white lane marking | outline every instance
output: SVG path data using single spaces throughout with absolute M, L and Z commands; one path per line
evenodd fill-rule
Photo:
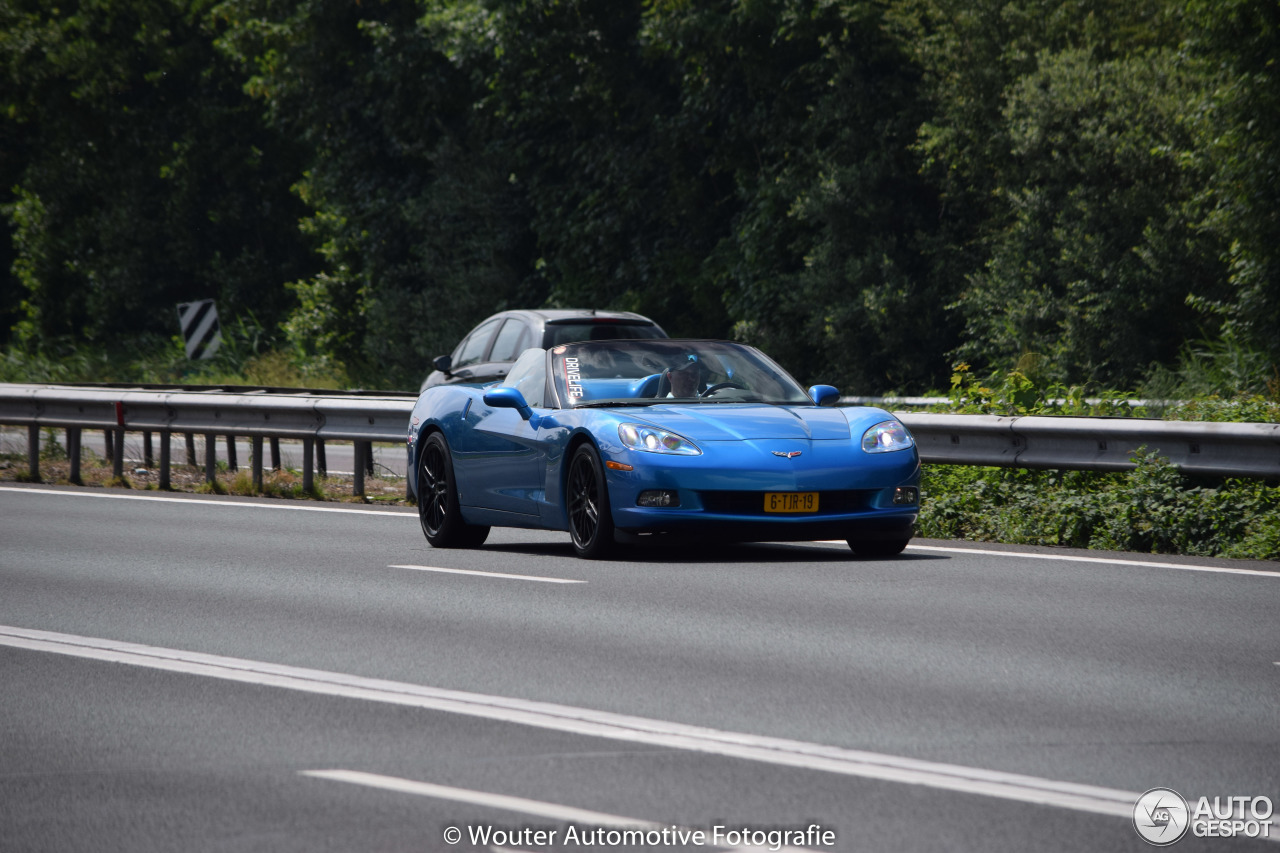
M 512 796 L 452 787 L 358 771 L 333 769 L 300 771 L 299 775 L 345 782 L 399 792 L 523 813 L 563 821 L 602 826 L 626 825 L 631 826 L 663 826 L 657 823 Z
M 758 735 L 747 734 L 562 705 L 459 691 L 233 658 L 0 625 L 0 645 L 308 692 L 447 712 L 587 736 L 742 759 L 776 765 L 928 787 L 1113 816 L 1129 818 L 1139 793 Z
M 1246 575 L 1280 579 L 1280 572 L 1168 563 L 1164 562 L 1079 556 L 963 548 L 954 548 L 939 546 L 909 545 L 907 550 L 973 555 L 1016 557 L 1029 559 L 1052 560 L 1102 564 L 1110 566 L 1133 566 L 1201 572 Z
M 415 514 L 409 511 L 398 512 L 350 507 L 298 504 L 282 502 L 278 503 L 265 503 L 229 500 L 222 501 L 196 498 L 184 498 L 142 494 L 133 495 L 108 493 L 89 491 L 67 491 L 47 489 L 0 486 L 0 491 L 33 493 L 51 495 L 165 502 L 256 509 L 332 512 L 404 517 L 411 517 Z
M 696 830 L 691 828 L 599 812 L 564 805 L 481 791 L 459 788 L 359 771 L 333 769 L 299 771 L 299 775 L 343 782 L 397 792 L 476 805 L 591 827 L 679 831 L 689 838 Z M 768 849 L 779 851 L 798 851 L 806 848 L 779 846 Z M 737 850 L 748 849 L 716 844 L 713 849 Z
M 551 583 L 569 584 L 588 583 L 584 580 L 569 579 L 541 576 L 535 576 L 484 571 L 414 565 L 392 565 L 388 568 L 467 575 L 486 577 L 512 579 Z
M 1164 562 L 1055 554 L 970 548 L 961 548 L 941 546 L 907 545 L 907 551 L 924 551 L 962 555 L 974 554 L 988 556 L 1017 557 L 1042 560 L 1093 563 L 1111 566 L 1132 566 L 1190 571 L 1257 576 L 1280 579 L 1280 571 L 1271 571 L 1179 564 Z M 843 540 L 820 540 L 817 544 L 842 546 L 847 548 L 847 543 Z

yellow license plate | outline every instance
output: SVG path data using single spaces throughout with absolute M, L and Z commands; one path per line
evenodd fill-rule
M 813 492 L 805 492 L 801 493 L 764 493 L 764 513 L 808 513 L 817 512 L 819 507 L 819 493 Z

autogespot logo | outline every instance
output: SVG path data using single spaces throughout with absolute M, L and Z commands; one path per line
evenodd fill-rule
M 1154 788 L 1142 794 L 1134 805 L 1133 814 L 1134 827 L 1143 840 L 1155 846 L 1167 846 L 1179 841 L 1187 832 L 1189 825 L 1189 812 L 1186 800 L 1175 791 L 1167 788 Z

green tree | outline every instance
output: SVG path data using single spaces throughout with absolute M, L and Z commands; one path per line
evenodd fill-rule
M 1280 5 L 1270 0 L 1190 0 L 1188 52 L 1221 72 L 1224 78 L 1209 93 L 1199 115 L 1202 141 L 1201 152 L 1214 178 L 1205 185 L 1204 202 L 1209 211 L 1205 225 L 1225 245 L 1224 258 L 1228 266 L 1227 289 L 1193 292 L 1193 302 L 1215 325 L 1221 322 L 1231 345 L 1245 345 L 1265 354 L 1271 365 L 1280 365 L 1280 205 L 1280 71 L 1277 67 L 1277 45 L 1280 41 Z
M 908 147 L 922 115 L 915 71 L 887 32 L 880 3 L 787 1 L 777 2 L 697 4 L 653 3 L 647 23 L 647 39 L 681 68 L 681 109 L 671 120 L 678 137 L 700 144 L 698 170 L 723 224 L 714 248 L 702 264 L 702 276 L 723 293 L 737 335 L 765 347 L 806 381 L 836 381 L 852 392 L 926 386 L 946 374 L 942 357 L 952 333 L 929 271 L 919 260 L 936 215 L 934 191 L 918 178 Z
M 309 268 L 311 255 L 295 224 L 301 208 L 287 190 L 298 169 L 298 148 L 263 127 L 259 108 L 243 94 L 237 73 L 212 47 L 216 28 L 202 0 L 149 0 L 127 4 L 88 0 L 51 6 L 31 0 L 14 0 L 0 7 L 0 53 L 8 78 L 3 90 L 5 140 L 16 140 L 16 165 L 6 164 L 6 177 L 16 177 L 14 194 L 4 208 L 14 243 L 13 275 L 22 287 L 21 339 L 30 348 L 52 347 L 60 340 L 130 351 L 149 335 L 167 338 L 177 332 L 175 304 L 197 298 L 215 297 L 225 315 L 250 310 L 269 323 L 284 315 L 289 296 L 277 285 Z
M 289 337 L 311 357 L 336 357 L 361 383 L 415 388 L 429 369 L 430 358 L 447 350 L 476 319 L 505 306 L 542 303 L 546 293 L 526 288 L 527 271 L 532 265 L 526 204 L 502 149 L 475 111 L 483 82 L 436 32 L 438 25 L 410 0 L 354 4 L 332 0 L 231 0 L 218 8 L 230 27 L 220 47 L 252 75 L 247 89 L 264 100 L 274 128 L 304 142 L 314 153 L 296 189 L 311 211 L 303 227 L 321 243 L 326 269 L 290 285 L 300 302 L 287 323 Z M 462 16 L 473 10 L 460 4 L 453 11 Z
M 911 113 L 913 77 L 870 3 L 797 2 L 697 4 L 601 0 L 503 0 L 347 3 L 235 0 L 219 7 L 232 24 L 224 48 L 255 73 L 250 89 L 265 98 L 276 127 L 305 139 L 316 153 L 299 191 L 315 212 L 307 226 L 324 243 L 326 271 L 293 286 L 302 304 L 288 324 L 293 336 L 313 351 L 333 353 L 366 377 L 390 375 L 405 383 L 481 315 L 517 303 L 629 308 L 654 315 L 674 334 L 727 337 L 734 330 L 778 352 L 806 378 L 834 377 L 869 389 L 945 376 L 934 320 L 942 316 L 912 258 L 928 220 L 929 190 L 917 177 L 906 144 L 919 117 Z
M 1200 294 L 1222 295 L 1222 237 L 1203 228 L 1212 168 L 1204 159 L 1200 119 L 1207 94 L 1219 83 L 1214 67 L 1181 51 L 1191 27 L 1182 4 L 1164 0 L 1059 2 L 1055 0 L 903 0 L 894 6 L 894 20 L 920 66 L 934 107 L 916 143 L 927 175 L 942 189 L 942 219 L 936 259 L 965 324 L 964 342 L 955 353 L 983 369 L 1009 370 L 1028 352 L 1041 354 L 1051 379 L 1134 385 L 1153 361 L 1171 362 L 1188 335 L 1196 335 L 1205 318 L 1187 306 Z
M 536 252 L 529 278 L 530 290 L 545 292 L 553 305 L 626 308 L 656 315 L 675 334 L 718 336 L 727 332 L 728 322 L 718 294 L 700 277 L 699 268 L 723 222 L 696 171 L 701 138 L 680 138 L 670 123 L 679 101 L 672 63 L 643 39 L 643 3 L 611 0 L 496 0 L 483 5 L 490 26 L 454 34 L 472 40 L 466 53 L 457 55 L 483 82 L 483 95 L 477 103 L 479 119 L 506 163 L 529 211 L 528 227 Z
M 1187 302 L 1189 293 L 1212 293 L 1222 280 L 1219 245 L 1199 229 L 1199 206 L 1195 203 L 1206 178 L 1190 154 L 1195 144 L 1194 129 L 1184 118 L 1199 96 L 1203 78 L 1171 49 L 1100 62 L 1091 50 L 1072 49 L 1038 55 L 1036 71 L 1024 75 L 1007 91 L 1004 118 L 1010 153 L 997 170 L 1003 227 L 989 237 L 989 256 L 982 270 L 973 273 L 957 304 L 966 319 L 967 342 L 958 352 L 964 358 L 1011 363 L 1027 351 L 1047 356 L 1054 378 L 1117 387 L 1134 384 L 1152 362 L 1172 362 L 1183 341 L 1195 337 L 1202 318 Z

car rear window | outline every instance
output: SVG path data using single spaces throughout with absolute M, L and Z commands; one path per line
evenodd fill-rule
M 547 325 L 544 334 L 543 348 L 547 348 L 573 342 L 592 340 L 642 339 L 658 339 L 667 338 L 659 326 L 651 324 L 608 322 L 571 323 Z

